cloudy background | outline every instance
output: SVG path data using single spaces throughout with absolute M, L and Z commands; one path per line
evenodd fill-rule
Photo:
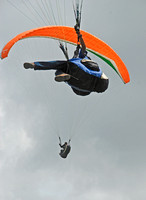
M 23 69 L 24 61 L 64 59 L 63 54 L 58 47 L 58 43 L 51 40 L 41 39 L 25 40 L 17 43 L 12 49 L 7 59 L 0 61 L 0 199 L 5 200 L 75 200 L 146 200 L 146 108 L 145 104 L 146 100 L 146 94 L 145 90 L 146 82 L 146 0 L 84 0 L 82 19 L 82 29 L 87 31 L 95 35 L 106 42 L 120 55 L 127 67 L 132 81 L 125 86 L 112 69 L 96 57 L 90 56 L 99 63 L 103 70 L 108 76 L 110 80 L 110 85 L 108 90 L 103 94 L 92 94 L 86 97 L 80 97 L 75 95 L 68 86 L 63 83 L 56 83 L 54 80 L 54 72 L 38 72 Z M 21 0 L 11 0 L 17 9 L 6 0 L 0 0 L 0 50 L 11 39 L 19 33 L 44 24 L 29 12 L 30 7 L 29 0 L 25 1 L 28 6 L 27 8 Z M 58 155 L 59 151 L 58 138 L 59 134 L 62 138 L 63 142 L 71 137 L 72 150 L 67 159 L 63 160 Z M 65 25 L 74 26 L 74 18 L 72 8 L 72 1 L 66 1 L 65 7 Z M 58 8 L 52 5 L 54 12 L 62 10 L 60 3 Z M 69 46 L 70 56 L 72 56 L 74 49 Z M 32 21 L 25 17 L 24 14 L 34 20 Z M 19 13 L 18 7 L 23 14 Z

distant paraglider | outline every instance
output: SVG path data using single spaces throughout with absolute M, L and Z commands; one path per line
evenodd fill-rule
M 59 142 L 60 140 L 59 146 L 62 148 L 59 154 L 62 158 L 67 158 L 67 157 L 71 150 L 70 141 L 71 141 L 70 139 L 67 143 L 66 141 L 62 146 L 61 142 L 61 138 L 59 136 Z

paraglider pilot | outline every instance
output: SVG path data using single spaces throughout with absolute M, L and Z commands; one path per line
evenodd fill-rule
M 79 44 L 77 46 L 76 50 L 75 50 L 73 58 L 66 61 L 58 61 L 60 60 L 55 61 L 41 62 L 28 63 L 24 63 L 24 68 L 27 69 L 31 68 L 35 70 L 56 70 L 55 77 L 55 81 L 60 82 L 66 82 L 72 89 L 75 94 L 83 96 L 89 95 L 92 92 L 102 93 L 103 92 L 108 88 L 109 80 L 107 76 L 102 72 L 97 63 L 91 60 L 87 55 L 86 46 L 82 37 L 80 30 L 77 26 L 75 26 L 75 30 L 77 35 Z M 81 44 L 81 48 L 80 50 L 80 46 Z
M 59 139 L 60 141 L 59 146 L 62 148 L 59 154 L 62 158 L 66 158 L 69 153 L 71 149 L 70 143 L 70 139 L 67 144 L 67 142 L 65 142 L 62 146 L 60 136 Z

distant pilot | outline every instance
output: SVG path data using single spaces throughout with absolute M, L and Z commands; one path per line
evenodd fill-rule
M 62 146 L 60 141 L 59 146 L 62 148 L 59 154 L 62 158 L 66 158 L 69 153 L 71 149 L 70 143 L 70 139 L 68 143 L 66 141 Z

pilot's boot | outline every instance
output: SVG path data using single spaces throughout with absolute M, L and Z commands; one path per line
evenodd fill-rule
M 55 77 L 55 81 L 60 82 L 64 81 L 68 81 L 71 77 L 69 74 L 61 73 L 63 74 L 60 74 Z
M 34 69 L 35 64 L 33 63 L 24 63 L 23 65 L 25 69 Z

